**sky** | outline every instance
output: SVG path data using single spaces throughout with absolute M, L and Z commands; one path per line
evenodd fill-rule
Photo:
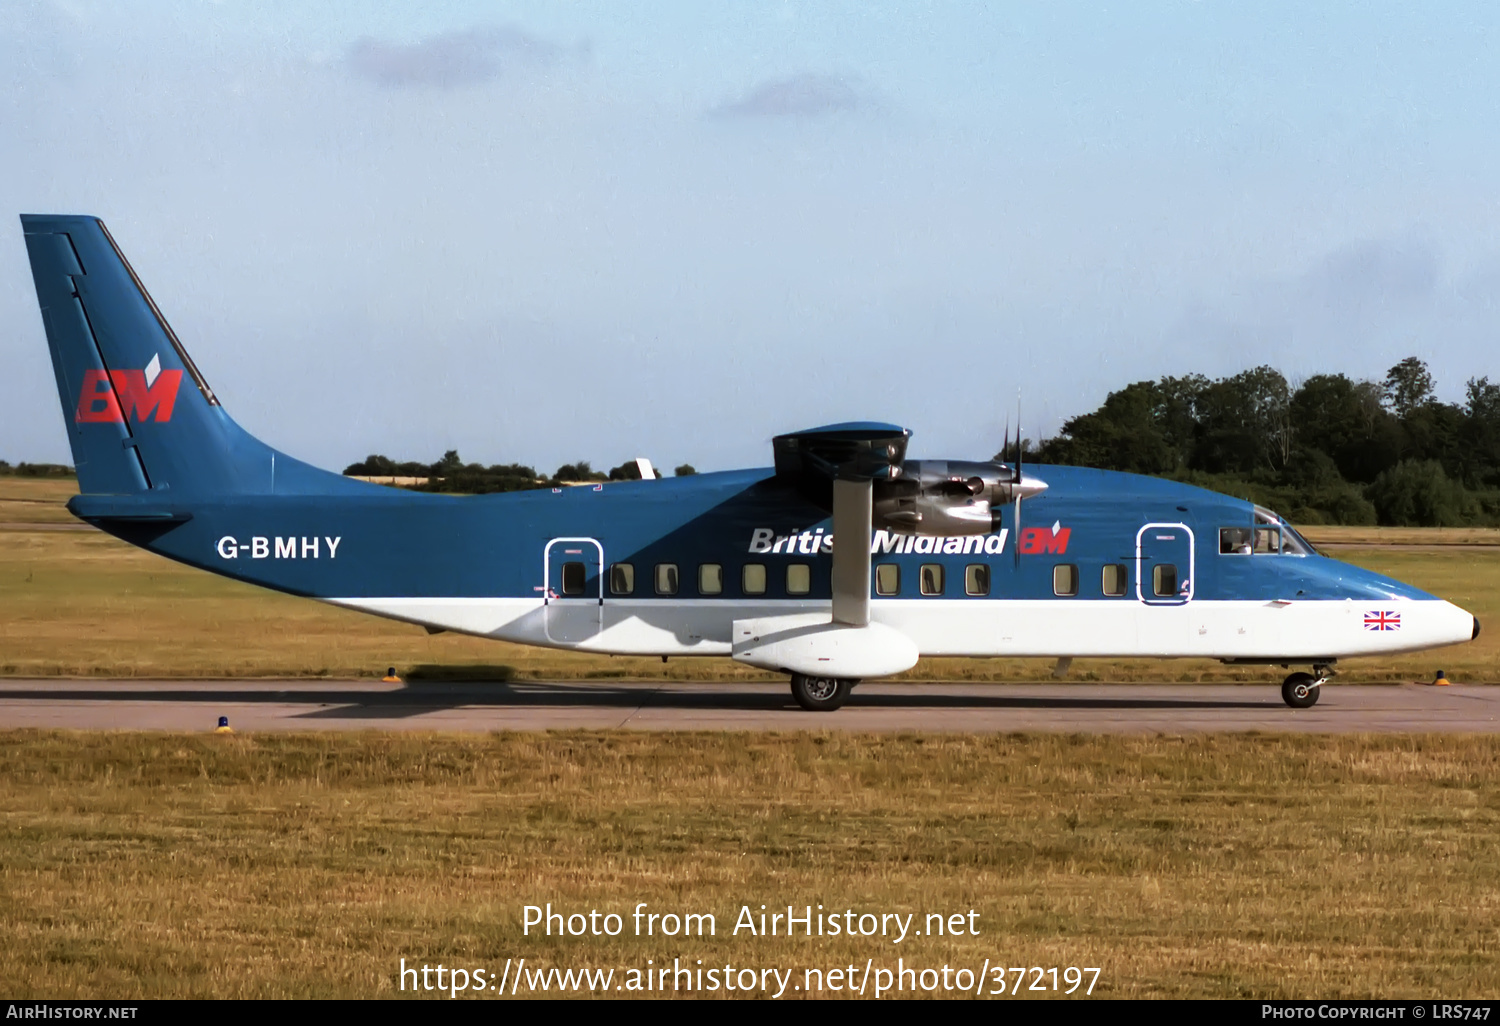
M 1019 412 L 1029 438 L 1047 435 L 1131 381 L 1195 372 L 1217 376 L 1268 363 L 1295 381 L 1326 371 L 1377 379 L 1406 355 L 1428 361 L 1444 401 L 1462 401 L 1466 378 L 1500 378 L 1500 130 L 1500 8 L 1486 4 L 1141 2 L 1127 4 L 506 2 L 347 3 L 10 0 L 0 6 L 0 350 L 8 389 L 0 410 L 0 460 L 71 463 L 17 213 L 86 213 L 102 217 L 228 410 L 241 425 L 287 453 L 336 470 L 371 453 L 429 461 L 454 448 L 468 461 L 607 467 L 637 456 L 709 470 L 769 464 L 771 435 L 848 419 L 892 420 L 913 430 L 913 456 L 988 459 Z

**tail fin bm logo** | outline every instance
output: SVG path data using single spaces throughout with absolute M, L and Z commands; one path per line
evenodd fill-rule
M 75 416 L 77 423 L 123 423 L 131 417 L 138 423 L 153 420 L 163 423 L 170 421 L 183 372 L 177 369 L 161 370 L 159 355 L 155 355 L 143 370 L 106 370 L 94 368 L 85 371 Z

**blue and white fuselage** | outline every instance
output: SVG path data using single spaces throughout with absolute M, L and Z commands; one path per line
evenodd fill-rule
M 529 644 L 621 654 L 730 656 L 733 621 L 798 614 L 826 617 L 831 606 L 832 520 L 776 480 L 771 469 L 472 497 L 414 494 L 375 486 L 309 503 L 306 496 L 257 495 L 191 503 L 192 518 L 144 545 L 163 555 L 243 581 L 435 628 Z M 1250 503 L 1169 481 L 1097 470 L 1050 466 L 1031 468 L 1050 487 L 1025 503 L 1025 516 L 1043 535 L 1035 553 L 1016 554 L 1009 508 L 999 529 L 987 535 L 926 538 L 876 530 L 866 546 L 872 562 L 871 618 L 906 634 L 926 656 L 1187 656 L 1296 663 L 1409 651 L 1470 639 L 1472 615 L 1404 583 L 1304 550 L 1290 528 L 1267 522 Z M 1265 539 L 1259 552 L 1221 552 L 1220 530 L 1256 531 Z M 1171 595 L 1154 594 L 1160 565 L 1174 567 Z M 72 508 L 88 520 L 99 504 L 81 495 Z M 582 564 L 581 589 L 563 580 L 567 564 Z M 1386 624 L 1364 622 L 1371 612 L 1387 612 Z
M 1169 480 L 1071 467 L 938 464 L 905 461 L 905 431 L 881 424 L 836 425 L 778 437 L 775 468 L 464 497 L 399 491 L 320 471 L 259 443 L 231 421 L 103 228 L 95 218 L 26 216 L 23 222 L 82 491 L 69 505 L 76 515 L 153 552 L 239 580 L 425 626 L 527 644 L 618 654 L 725 656 L 807 677 L 845 680 L 900 672 L 922 656 L 1025 657 L 1184 657 L 1326 666 L 1352 656 L 1389 654 L 1467 641 L 1479 628 L 1470 613 L 1406 584 L 1318 555 L 1280 518 L 1249 503 Z

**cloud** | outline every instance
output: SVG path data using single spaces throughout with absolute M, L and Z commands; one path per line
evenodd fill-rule
M 1381 303 L 1420 301 L 1431 295 L 1439 279 L 1439 258 L 1429 243 L 1417 237 L 1364 240 L 1344 247 L 1332 253 L 1302 279 L 1306 298 L 1329 308 L 1343 308 Z
M 357 75 L 387 87 L 429 87 L 450 88 L 472 85 L 518 73 L 550 70 L 560 64 L 569 53 L 568 49 L 512 26 L 491 26 L 440 34 L 414 44 L 404 45 L 363 37 L 348 50 L 347 63 Z
M 720 105 L 710 112 L 716 116 L 733 118 L 774 117 L 814 117 L 855 111 L 872 107 L 871 99 L 844 78 L 805 73 L 762 83 L 737 100 Z

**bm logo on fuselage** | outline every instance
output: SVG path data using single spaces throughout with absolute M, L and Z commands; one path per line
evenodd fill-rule
M 159 355 L 154 357 L 144 369 L 105 370 L 93 367 L 85 371 L 75 414 L 76 423 L 124 423 L 131 418 L 136 422 L 155 421 L 163 424 L 171 419 L 183 371 L 179 369 L 161 370 Z

